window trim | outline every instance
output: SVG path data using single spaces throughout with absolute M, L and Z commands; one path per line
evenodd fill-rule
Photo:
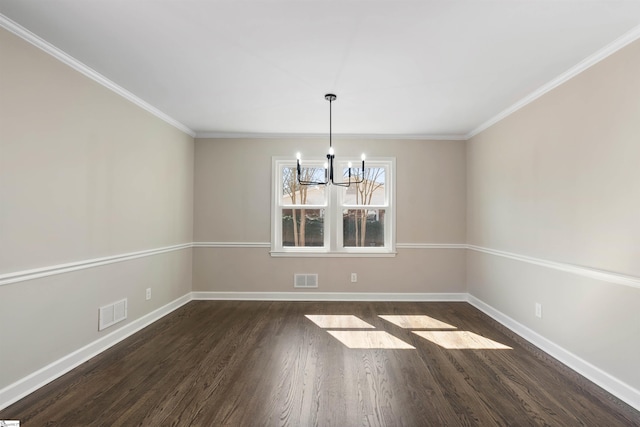
M 295 158 L 273 156 L 272 160 L 271 181 L 271 248 L 270 253 L 272 257 L 396 257 L 396 208 L 395 204 L 396 184 L 396 157 L 379 157 L 367 159 L 367 166 L 381 166 L 386 167 L 385 180 L 386 204 L 382 205 L 350 205 L 343 204 L 340 187 L 328 185 L 325 195 L 325 205 L 303 205 L 309 209 L 324 209 L 325 230 L 323 247 L 295 247 L 282 245 L 282 218 L 281 214 L 283 207 L 294 209 L 300 205 L 282 205 L 280 190 L 282 186 L 282 167 L 289 167 L 295 168 L 296 162 Z M 364 207 L 369 207 L 373 209 L 385 209 L 384 240 L 386 246 L 378 247 L 342 247 L 343 230 L 341 218 L 344 209 L 356 209 Z M 322 166 L 324 162 L 318 159 L 305 161 L 305 165 Z M 346 159 L 335 164 L 340 168 L 349 161 L 353 161 L 356 165 L 358 160 Z

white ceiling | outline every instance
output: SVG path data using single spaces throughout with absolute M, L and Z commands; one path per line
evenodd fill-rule
M 575 66 L 604 50 L 639 37 L 640 1 L 540 0 L 234 0 L 0 0 L 0 13 L 200 135 L 221 134 L 325 134 L 328 130 L 328 104 L 323 95 L 331 91 L 339 96 L 333 104 L 333 130 L 335 134 L 465 137 L 470 135 L 517 106 Z

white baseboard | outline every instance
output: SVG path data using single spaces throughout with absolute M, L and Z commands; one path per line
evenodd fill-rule
M 579 357 L 506 315 L 472 295 L 468 294 L 468 301 L 469 303 L 515 333 L 599 386 L 636 409 L 640 411 L 640 391 L 632 387 Z
M 5 408 L 52 381 L 58 378 L 83 363 L 156 321 L 187 303 L 191 300 L 191 294 L 187 294 L 136 320 L 61 358 L 8 386 L 0 390 L 0 410 Z
M 467 293 L 358 293 L 336 292 L 304 292 L 192 292 L 192 298 L 195 300 L 250 300 L 273 301 L 370 301 L 417 302 L 433 302 L 437 301 L 460 302 L 467 302 Z
M 467 302 L 494 319 L 512 331 L 634 408 L 640 411 L 640 391 L 614 377 L 549 340 L 468 293 L 351 293 L 309 292 L 192 292 L 181 297 L 66 356 L 0 390 L 0 411 L 95 356 L 182 306 L 192 300 L 251 300 L 274 301 L 377 301 L 416 302 Z

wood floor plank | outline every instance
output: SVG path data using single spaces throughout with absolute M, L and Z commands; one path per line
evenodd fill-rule
M 640 426 L 640 414 L 466 303 L 193 301 L 4 410 L 0 412 L 0 419 L 19 419 L 24 426 L 413 426 L 555 425 L 560 426 Z M 369 348 L 350 348 L 330 334 L 336 331 L 362 339 Z M 393 341 L 361 335 L 366 331 L 386 334 L 414 347 L 410 349 L 393 348 Z M 447 337 L 457 348 L 448 349 L 434 337 L 447 330 L 459 333 Z M 471 348 L 484 340 L 499 344 L 490 349 Z

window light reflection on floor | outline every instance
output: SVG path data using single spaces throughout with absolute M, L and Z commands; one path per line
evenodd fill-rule
M 455 350 L 467 349 L 478 350 L 491 350 L 512 349 L 512 348 L 490 339 L 469 331 L 450 330 L 458 328 L 449 324 L 425 315 L 379 315 L 379 317 L 404 329 L 424 329 L 422 330 L 411 330 L 412 333 L 446 349 Z M 415 347 L 385 331 L 376 330 L 372 331 L 376 327 L 353 315 L 305 315 L 305 317 L 326 331 L 349 349 L 415 349 Z
M 414 349 L 416 348 L 386 332 L 382 331 L 326 331 L 350 349 Z
M 320 327 L 327 329 L 374 329 L 375 327 L 353 315 L 306 315 L 304 316 Z
M 466 331 L 412 331 L 413 333 L 434 343 L 446 349 L 507 349 L 511 350 L 512 348 L 472 332 Z
M 456 327 L 441 321 L 425 315 L 379 315 L 379 317 L 402 328 L 409 329 L 457 329 Z

